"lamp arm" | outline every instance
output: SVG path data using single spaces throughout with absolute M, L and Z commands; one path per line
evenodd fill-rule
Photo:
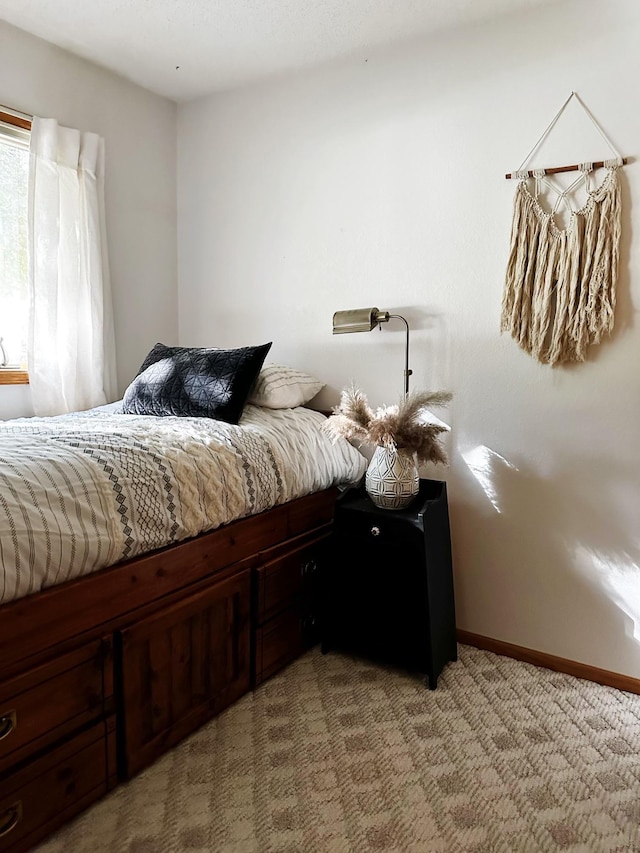
M 337 334 L 372 331 L 376 326 L 381 329 L 383 323 L 387 323 L 391 319 L 399 319 L 404 323 L 406 331 L 405 346 L 404 389 L 405 398 L 409 393 L 409 377 L 413 374 L 409 367 L 409 325 L 406 319 L 401 315 L 391 314 L 387 311 L 375 307 L 361 309 L 338 311 L 333 314 L 333 334 Z
M 405 358 L 404 381 L 404 391 L 406 397 L 409 393 L 409 378 L 412 374 L 412 370 L 409 369 L 409 325 L 406 319 L 400 315 L 389 314 L 389 319 L 400 319 L 405 325 L 406 330 L 405 349 Z

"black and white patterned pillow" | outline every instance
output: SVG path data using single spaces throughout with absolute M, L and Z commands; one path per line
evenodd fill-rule
M 275 409 L 291 408 L 303 405 L 310 400 L 326 385 L 316 378 L 301 371 L 277 364 L 266 364 L 261 370 L 248 402 L 254 405 Z
M 168 347 L 158 342 L 144 360 L 139 372 L 124 394 L 122 410 L 124 414 L 165 416 L 206 417 L 237 424 L 271 344 L 233 349 Z

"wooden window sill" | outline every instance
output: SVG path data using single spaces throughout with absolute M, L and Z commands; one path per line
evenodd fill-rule
M 29 384 L 29 376 L 27 370 L 0 368 L 0 385 Z

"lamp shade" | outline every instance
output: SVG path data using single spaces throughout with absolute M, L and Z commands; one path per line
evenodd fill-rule
M 377 307 L 369 308 L 339 311 L 335 312 L 333 316 L 333 334 L 338 334 L 358 332 L 369 332 L 382 322 L 387 322 L 389 319 L 389 312 L 380 312 Z

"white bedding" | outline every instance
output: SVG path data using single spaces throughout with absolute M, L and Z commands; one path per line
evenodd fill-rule
M 9 601 L 230 522 L 331 486 L 359 481 L 367 465 L 363 456 L 344 440 L 335 443 L 320 429 L 324 416 L 306 409 L 269 410 L 248 405 L 238 426 L 202 418 L 157 417 L 121 415 L 115 405 L 82 413 L 51 418 L 31 418 L 0 423 L 0 602 Z

